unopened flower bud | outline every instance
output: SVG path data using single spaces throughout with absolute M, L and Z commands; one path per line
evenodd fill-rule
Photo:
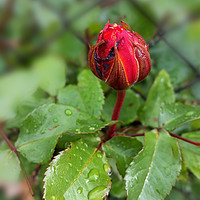
M 120 25 L 107 23 L 103 30 L 99 34 L 96 45 L 92 46 L 89 52 L 89 62 L 91 70 L 98 78 L 106 82 L 108 85 L 117 90 L 125 90 L 130 86 L 135 83 L 143 80 L 147 76 L 151 69 L 151 63 L 148 46 L 142 37 L 137 33 L 131 30 L 131 29 L 126 23 L 122 21 Z

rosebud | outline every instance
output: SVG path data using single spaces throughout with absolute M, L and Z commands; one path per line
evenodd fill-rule
M 148 46 L 142 37 L 137 33 L 131 30 L 131 29 L 126 23 L 122 21 L 121 26 L 116 24 L 111 24 L 108 22 L 102 31 L 100 31 L 96 44 L 90 49 L 89 54 L 89 62 L 91 70 L 98 78 L 106 82 L 108 85 L 117 90 L 122 90 L 126 89 L 130 86 L 135 83 L 143 80 L 147 76 L 151 69 L 151 63 Z

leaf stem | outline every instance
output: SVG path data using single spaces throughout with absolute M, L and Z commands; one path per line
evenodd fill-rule
M 175 137 L 184 141 L 192 144 L 198 146 L 200 146 L 200 143 L 198 142 L 192 141 L 188 139 L 182 137 L 178 135 L 172 134 L 174 133 L 168 133 L 173 137 Z
M 182 137 L 178 135 L 171 133 L 169 133 L 171 136 L 179 139 L 194 145 L 199 146 L 200 146 L 200 143 L 198 142 L 192 141 L 188 139 Z M 141 136 L 145 136 L 145 133 L 139 133 L 137 134 L 133 134 L 127 136 L 134 137 Z
M 21 169 L 23 173 L 28 187 L 31 195 L 34 196 L 34 192 L 33 191 L 28 177 L 25 169 L 18 154 L 18 151 L 17 150 L 13 145 L 5 134 L 3 130 L 3 125 L 4 124 L 0 123 L 0 134 L 6 142 L 11 150 L 12 151 L 14 152 L 16 156 L 19 161 Z
M 113 112 L 112 116 L 112 120 L 117 120 L 119 119 L 119 115 L 123 104 L 126 93 L 126 91 L 117 91 L 117 98 L 115 106 Z M 106 137 L 106 141 L 110 139 L 114 136 L 116 135 L 116 125 L 118 124 L 113 124 L 115 125 L 110 126 Z

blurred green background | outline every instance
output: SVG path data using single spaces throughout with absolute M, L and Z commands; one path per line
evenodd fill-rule
M 48 102 L 53 102 L 57 93 L 55 88 L 48 86 L 51 81 L 58 85 L 73 84 L 77 82 L 77 75 L 83 68 L 88 67 L 88 60 L 87 56 L 89 48 L 89 44 L 94 45 L 99 32 L 110 18 L 111 22 L 120 24 L 121 20 L 125 21 L 132 29 L 142 35 L 149 45 L 152 62 L 152 69 L 149 76 L 141 83 L 135 85 L 133 89 L 145 99 L 155 78 L 161 69 L 165 69 L 169 74 L 176 93 L 176 100 L 183 103 L 196 104 L 200 105 L 200 4 L 199 0 L 143 0 L 139 1 L 129 0 L 61 0 L 57 1 L 53 0 L 0 0 L 0 122 L 8 121 L 8 127 L 17 127 L 24 113 L 28 112 L 35 107 Z M 175 190 L 169 199 L 193 199 L 200 199 L 199 192 L 196 188 L 200 187 L 200 183 L 193 176 L 191 183 L 185 183 Z M 57 66 L 62 69 L 58 71 L 49 70 L 53 66 Z M 23 112 L 16 114 L 17 108 L 23 106 Z M 102 83 L 103 89 L 107 92 L 108 88 Z M 54 80 L 55 74 L 59 77 L 59 81 Z M 67 82 L 63 82 L 63 76 L 67 78 Z M 48 98 L 44 91 L 49 91 Z M 38 69 L 41 65 L 44 66 L 42 70 Z M 0 196 L 0 200 L 7 197 Z M 42 102 L 43 97 L 46 99 Z

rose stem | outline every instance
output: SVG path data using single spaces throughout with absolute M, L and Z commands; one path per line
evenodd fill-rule
M 188 139 L 182 137 L 178 135 L 172 134 L 174 133 L 168 133 L 173 137 L 175 137 L 179 139 L 192 144 L 198 146 L 200 146 L 200 143 L 198 142 L 192 141 Z M 137 133 L 139 134 L 126 135 L 132 137 L 143 136 L 146 134 L 144 133 Z
M 112 116 L 112 120 L 118 120 L 119 116 L 124 100 L 126 93 L 126 91 L 117 91 L 117 98 L 115 106 L 113 112 Z M 110 126 L 106 137 L 106 141 L 110 139 L 114 136 L 116 135 L 115 128 L 116 130 L 116 125 L 118 124 L 112 124 L 114 125 Z
M 0 123 L 0 134 L 6 142 L 11 150 L 12 151 L 14 152 L 18 160 L 19 160 L 20 166 L 24 175 L 27 185 L 32 196 L 34 195 L 32 188 L 30 183 L 25 169 L 18 154 L 18 151 L 17 150 L 13 145 L 5 134 L 3 130 L 3 125 L 4 124 Z

